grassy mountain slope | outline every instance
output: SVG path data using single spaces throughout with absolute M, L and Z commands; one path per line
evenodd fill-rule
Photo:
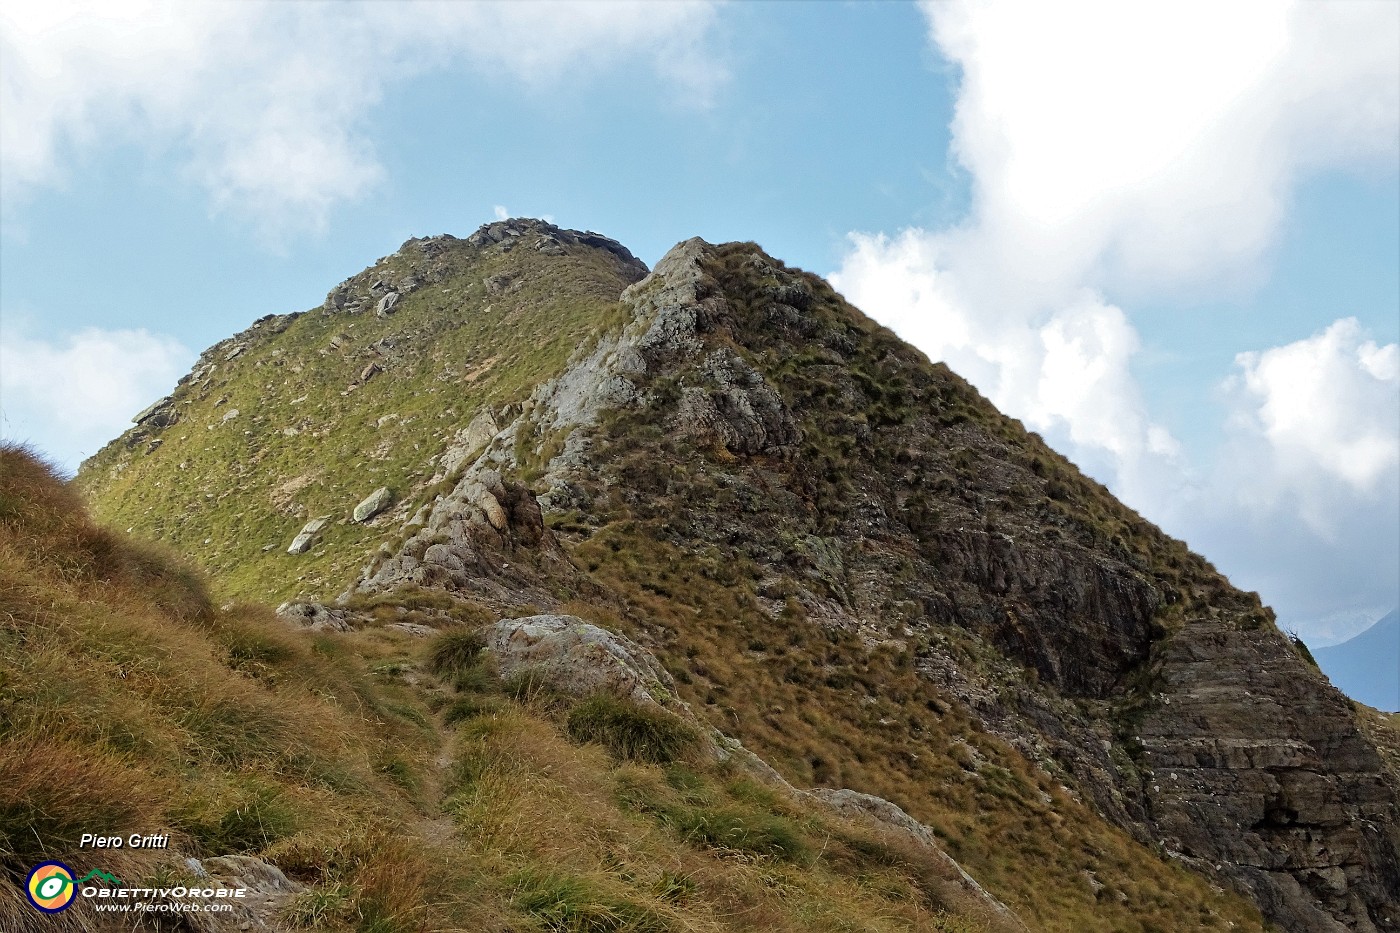
M 1034 929 L 1052 930 L 1261 929 L 1257 905 L 1277 921 L 1306 929 L 1377 922 L 1400 890 L 1395 779 L 1348 706 L 1276 628 L 1257 596 L 1236 590 L 1205 561 L 1143 520 L 957 377 L 873 323 L 816 277 L 790 270 L 752 244 L 682 243 L 645 281 L 617 250 L 529 221 L 493 225 L 431 257 L 416 240 L 281 332 L 236 338 L 250 344 L 211 377 L 276 392 L 268 366 L 290 368 L 309 404 L 289 435 L 278 418 L 252 424 L 260 469 L 233 468 L 231 492 L 206 445 L 245 415 L 224 424 L 203 363 L 169 407 L 200 413 L 162 428 L 139 427 L 86 463 L 78 481 L 107 517 L 178 542 L 214 570 L 219 591 L 249 599 L 332 598 L 351 588 L 348 606 L 381 624 L 408 617 L 435 627 L 558 609 L 644 643 L 676 678 L 681 696 L 712 725 L 740 738 L 796 786 L 848 787 L 889 798 L 934 830 L 943 846 Z M 341 384 L 357 368 L 301 333 L 379 333 L 413 320 L 395 356 L 354 391 Z M 485 377 L 434 382 L 442 342 L 468 332 L 502 350 Z M 568 268 L 590 274 L 532 293 L 510 322 L 479 326 L 484 308 Z M 386 268 L 425 281 L 384 319 L 372 314 Z M 356 501 L 380 484 L 392 486 L 399 505 L 365 526 L 348 520 Z M 283 553 L 303 519 L 333 517 L 309 555 Z M 380 449 L 403 459 L 397 479 L 382 482 Z M 232 534 L 238 522 L 277 528 L 274 536 Z M 548 364 L 523 362 L 557 331 Z M 186 482 L 198 460 L 205 485 Z
M 385 534 L 380 528 L 348 521 L 354 506 L 376 488 L 387 487 L 396 498 L 400 522 L 435 471 L 434 457 L 482 408 L 511 414 L 538 382 L 558 374 L 576 345 L 620 318 L 619 291 L 640 275 L 640 266 L 604 248 L 561 241 L 557 256 L 529 248 L 487 252 L 466 240 L 435 238 L 410 243 L 338 287 L 321 310 L 265 319 L 205 352 L 194 372 L 169 398 L 175 424 L 146 423 L 84 463 L 81 482 L 102 521 L 139 532 L 199 558 L 227 594 L 276 602 L 301 592 L 322 592 L 349 579 Z M 308 518 L 334 516 L 311 553 L 291 557 L 284 551 Z M 388 316 L 374 313 L 379 301 L 391 291 L 401 296 Z
M 641 755 L 614 740 L 640 715 L 612 701 L 603 725 L 588 729 L 578 711 L 598 708 L 546 693 L 511 691 L 480 667 L 472 641 L 450 634 L 431 643 L 376 624 L 352 634 L 306 634 L 249 604 L 219 610 L 209 600 L 202 577 L 161 551 L 91 524 L 73 493 L 25 450 L 2 448 L 0 463 L 0 930 L 34 929 L 37 918 L 19 889 L 31 864 L 56 857 L 83 872 L 97 864 L 132 885 L 188 879 L 183 858 L 249 854 L 278 866 L 304 887 L 261 916 L 271 928 L 373 931 L 468 930 L 642 931 L 915 929 L 968 932 L 1010 929 L 964 893 L 945 865 L 906 841 L 775 794 L 745 774 L 695 756 L 680 742 L 670 755 Z M 170 851 L 79 851 L 78 834 L 173 833 Z M 132 929 L 79 905 L 43 922 L 45 929 Z M 145 928 L 160 929 L 160 915 L 148 915 Z

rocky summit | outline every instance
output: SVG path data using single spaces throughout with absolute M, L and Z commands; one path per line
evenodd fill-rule
M 1274 623 L 1272 611 L 1125 506 L 963 381 L 861 314 L 820 278 L 789 268 L 752 243 L 680 242 L 651 271 L 615 240 L 528 219 L 490 223 L 470 236 L 417 239 L 332 289 L 321 308 L 265 317 L 204 353 L 192 372 L 82 468 L 76 482 L 102 521 L 171 546 L 209 570 L 220 598 L 280 604 L 285 624 L 320 639 L 437 637 L 469 629 L 511 684 L 538 678 L 565 696 L 609 695 L 694 725 L 718 760 L 733 756 L 776 793 L 893 826 L 955 868 L 985 924 L 956 929 L 1400 931 L 1400 786 L 1395 719 L 1349 702 Z M 559 923 L 546 929 L 631 929 Z

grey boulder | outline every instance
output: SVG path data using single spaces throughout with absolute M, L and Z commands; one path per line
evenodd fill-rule
M 290 624 L 314 632 L 348 632 L 353 629 L 348 620 L 348 614 L 345 610 L 331 609 L 319 603 L 286 602 L 277 607 L 276 614 L 279 619 Z
M 316 537 L 328 522 L 328 517 L 314 519 L 306 523 L 287 549 L 287 553 L 295 555 L 304 553 L 310 549 Z
M 580 697 L 604 691 L 648 706 L 674 708 L 677 704 L 673 680 L 649 652 L 627 639 L 573 616 L 552 614 L 502 620 L 485 629 L 486 642 L 502 677 L 535 676 L 556 689 Z
M 392 496 L 388 487 L 379 487 L 357 505 L 353 511 L 353 520 L 358 523 L 367 521 L 385 510 L 392 502 Z

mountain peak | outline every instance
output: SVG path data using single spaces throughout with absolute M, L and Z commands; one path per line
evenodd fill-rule
M 1012 909 L 1030 909 L 1043 889 L 1082 886 L 1081 865 L 1038 864 L 1039 882 L 1006 870 L 1003 839 L 1031 824 L 1063 852 L 1117 851 L 1119 868 L 1095 861 L 1096 879 L 1150 877 L 1198 906 L 1181 865 L 1247 894 L 1272 921 L 1304 930 L 1382 924 L 1400 895 L 1400 829 L 1355 837 L 1354 825 L 1400 826 L 1397 782 L 1346 702 L 1279 631 L 1256 595 L 1236 590 L 1202 558 L 1143 520 L 962 380 L 853 308 L 821 278 L 788 267 L 752 243 L 679 242 L 650 272 L 615 240 L 534 220 L 498 220 L 463 238 L 419 238 L 334 289 L 320 310 L 268 320 L 210 351 L 170 398 L 86 465 L 79 479 L 107 518 L 177 543 L 206 562 L 230 596 L 338 601 L 345 611 L 430 625 L 556 613 L 614 629 L 657 655 L 684 701 L 768 760 L 795 786 L 843 786 L 894 801 L 916 820 L 959 840 L 958 860 Z M 1109 928 L 1149 908 L 1094 898 L 1093 914 Z

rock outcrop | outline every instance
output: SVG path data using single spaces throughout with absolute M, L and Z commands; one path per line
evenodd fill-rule
M 227 899 L 229 908 L 221 911 L 189 912 L 178 915 L 191 922 L 191 927 L 200 933 L 260 933 L 285 929 L 284 909 L 296 895 L 306 890 L 304 885 L 290 879 L 276 866 L 263 859 L 241 855 L 230 855 L 201 860 L 193 858 L 185 858 L 185 866 L 195 877 L 197 883 L 245 891 L 244 897 Z
M 480 459 L 446 496 L 440 497 L 422 514 L 415 515 L 409 524 L 411 533 L 400 548 L 366 568 L 354 589 L 365 594 L 409 586 L 437 587 L 473 595 L 500 609 L 525 605 L 539 594 L 539 566 L 542 562 L 561 569 L 568 564 L 545 525 L 536 497 L 521 483 L 507 479 Z
M 353 630 L 349 617 L 349 613 L 343 609 L 331 608 L 319 603 L 289 602 L 277 606 L 276 613 L 278 618 L 296 627 L 312 632 L 348 632 Z
M 157 428 L 169 427 L 179 417 L 173 408 L 173 400 L 170 396 L 166 396 L 146 408 L 132 418 L 132 423 Z
M 569 615 L 540 615 L 499 621 L 486 630 L 486 642 L 502 678 L 532 676 L 563 692 L 582 697 L 603 691 L 641 704 L 673 709 L 677 707 L 674 681 L 652 654 L 624 637 Z
M 465 463 L 480 453 L 501 429 L 491 411 L 482 411 L 475 416 L 467 426 L 456 433 L 439 459 L 437 478 L 444 478 L 453 474 Z
M 792 456 L 802 439 L 802 433 L 781 398 L 756 370 L 732 351 L 719 350 L 707 356 L 701 369 L 708 385 L 701 387 L 689 387 L 683 390 L 676 418 L 678 430 L 716 442 L 734 454 L 745 455 L 769 453 L 781 456 Z
M 736 354 L 715 353 L 703 358 L 697 329 L 712 326 L 727 314 L 723 300 L 714 294 L 715 284 L 699 265 L 708 245 L 695 238 L 668 252 L 652 274 L 622 292 L 622 299 L 631 309 L 631 319 L 618 336 L 603 335 L 593 347 L 579 348 L 565 373 L 536 387 L 518 417 L 490 438 L 487 432 L 497 424 L 490 412 L 481 413 L 450 441 L 440 459 L 441 475 L 456 472 L 472 450 L 481 451 L 450 494 L 431 504 L 426 516 L 415 516 L 409 524 L 424 524 L 395 554 L 375 561 L 363 574 L 355 589 L 365 592 L 407 585 L 432 585 L 445 579 L 453 586 L 464 587 L 472 577 L 467 568 L 480 563 L 474 542 L 483 538 L 492 549 L 513 552 L 521 546 L 558 555 L 543 526 L 539 501 L 525 488 L 508 485 L 501 477 L 520 467 L 516 452 L 522 444 L 534 447 L 550 436 L 564 437 L 563 449 L 544 466 L 545 500 L 553 509 L 567 506 L 587 468 L 588 431 L 605 412 L 645 404 L 637 379 L 685 363 L 698 374 L 701 387 L 686 390 L 691 409 L 681 429 L 707 434 L 732 451 L 790 456 L 802 434 L 784 401 L 763 376 Z M 477 233 L 487 241 L 495 236 L 485 228 Z

